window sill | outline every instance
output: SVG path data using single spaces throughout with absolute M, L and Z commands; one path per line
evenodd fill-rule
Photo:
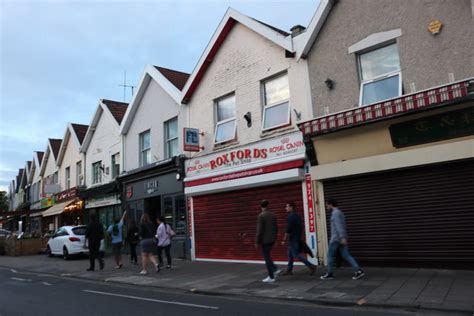
M 298 130 L 296 126 L 289 125 L 291 126 L 286 126 L 278 128 L 272 130 L 262 131 L 260 135 L 260 138 L 267 138 L 271 137 L 275 135 L 278 135 L 286 133 L 290 131 L 294 131 Z
M 219 144 L 215 144 L 213 147 L 213 151 L 216 151 L 229 148 L 232 147 L 234 147 L 241 144 L 240 143 L 238 140 L 234 140 L 232 141 L 231 141 Z

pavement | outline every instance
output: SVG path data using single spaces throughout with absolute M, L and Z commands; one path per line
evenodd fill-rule
M 325 273 L 325 268 L 319 268 L 314 276 L 310 276 L 304 266 L 295 266 L 294 276 L 279 276 L 276 283 L 266 284 L 260 282 L 265 276 L 265 266 L 261 264 L 253 264 L 191 261 L 175 259 L 171 270 L 163 270 L 159 273 L 150 273 L 144 276 L 139 275 L 140 267 L 129 264 L 124 255 L 125 263 L 123 269 L 114 269 L 113 259 L 107 256 L 105 269 L 101 271 L 87 272 L 88 262 L 87 258 L 65 261 L 60 258 L 49 258 L 43 254 L 34 256 L 12 257 L 0 256 L 0 267 L 68 277 L 176 290 L 202 294 L 235 296 L 308 302 L 324 305 L 343 306 L 360 306 L 409 310 L 432 311 L 464 313 L 471 315 L 474 313 L 474 271 L 403 268 L 365 268 L 366 276 L 359 280 L 351 280 L 352 272 L 349 268 L 335 269 L 335 280 L 320 280 L 319 276 Z

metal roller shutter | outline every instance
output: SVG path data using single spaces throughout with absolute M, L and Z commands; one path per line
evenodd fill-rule
M 406 266 L 474 269 L 474 160 L 420 167 L 340 179 L 324 181 L 325 197 L 334 197 L 346 216 L 350 250 L 356 259 L 365 265 L 378 266 Z M 330 212 L 326 213 L 329 233 Z
M 257 216 L 260 212 L 260 200 L 267 199 L 270 203 L 269 208 L 276 214 L 278 222 L 278 240 L 281 241 L 286 228 L 286 219 L 285 204 L 289 201 L 295 201 L 298 212 L 303 218 L 302 183 L 291 183 L 264 187 L 193 197 L 196 258 L 238 260 L 263 260 L 261 253 L 254 248 Z M 272 253 L 273 260 L 287 260 L 287 248 L 277 242 Z

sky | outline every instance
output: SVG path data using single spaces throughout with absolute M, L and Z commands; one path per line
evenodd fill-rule
M 58 0 L 0 0 L 0 190 L 8 190 L 8 185 L 28 160 L 33 160 L 33 151 L 45 151 L 48 138 L 63 138 L 68 122 L 88 125 L 101 98 L 124 101 L 124 89 L 118 85 L 123 84 L 125 71 L 128 85 L 137 85 L 147 63 L 191 73 L 227 9 L 231 7 L 249 16 L 287 31 L 296 24 L 308 25 L 318 5 L 318 0 L 269 1 L 261 0 L 219 1 L 189 0 L 183 1 L 153 0 L 124 1 Z M 126 89 L 125 102 L 131 101 L 131 89 Z

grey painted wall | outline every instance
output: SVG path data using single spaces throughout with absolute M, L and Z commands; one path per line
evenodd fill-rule
M 308 60 L 313 107 L 315 117 L 324 115 L 324 107 L 328 107 L 331 113 L 358 106 L 360 85 L 356 58 L 355 54 L 348 54 L 348 48 L 371 34 L 401 28 L 402 36 L 397 38 L 404 93 L 411 92 L 410 84 L 414 83 L 417 91 L 444 84 L 449 82 L 448 73 L 453 73 L 455 81 L 474 76 L 474 19 L 472 15 L 470 0 L 339 0 L 331 12 L 318 38 L 307 56 Z M 437 18 L 444 24 L 441 32 L 434 36 L 428 31 L 428 24 Z M 334 90 L 328 90 L 324 82 L 328 77 L 335 81 Z

